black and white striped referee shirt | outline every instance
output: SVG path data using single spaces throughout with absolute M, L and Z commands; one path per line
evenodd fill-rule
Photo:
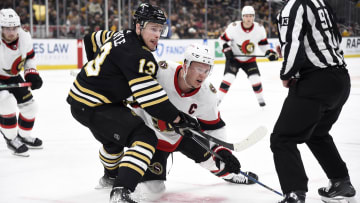
M 282 53 L 284 60 L 281 72 L 281 79 L 286 80 L 291 78 L 300 76 L 301 74 L 314 69 L 330 67 L 331 66 L 345 66 L 343 54 L 340 48 L 341 36 L 336 24 L 335 18 L 332 10 L 329 4 L 324 0 L 289 0 L 279 14 L 277 18 L 279 37 Z

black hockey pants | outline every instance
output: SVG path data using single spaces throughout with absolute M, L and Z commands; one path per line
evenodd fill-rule
M 144 144 L 145 148 L 151 148 L 155 149 L 157 144 L 157 138 L 153 130 L 146 126 L 143 120 L 134 113 L 132 113 L 130 109 L 121 104 L 108 104 L 92 108 L 71 106 L 71 112 L 74 118 L 82 124 L 89 128 L 95 138 L 104 145 L 103 146 L 107 153 L 112 154 L 117 154 L 123 151 L 123 147 L 132 147 L 140 142 Z M 112 172 L 117 173 L 117 177 L 113 186 L 123 186 L 128 188 L 134 190 L 137 184 L 142 178 L 140 174 L 142 169 L 134 170 L 136 163 L 142 162 L 146 163 L 147 157 L 137 154 L 142 153 L 133 149 L 135 163 L 128 161 L 123 165 L 130 165 L 126 163 L 132 163 L 131 167 L 124 166 L 114 170 L 115 171 L 107 171 L 105 168 L 105 173 L 111 173 Z M 145 157 L 143 161 L 142 157 Z
M 284 102 L 280 115 L 274 127 L 271 137 L 271 149 L 273 153 L 276 170 L 278 175 L 282 190 L 285 193 L 298 190 L 304 191 L 308 191 L 307 184 L 308 180 L 301 158 L 300 153 L 297 148 L 297 144 L 306 143 L 321 166 L 329 179 L 348 177 L 348 170 L 337 149 L 329 132 L 332 126 L 338 118 L 344 104 L 349 96 L 350 88 L 350 80 L 348 72 L 345 68 L 331 68 L 322 69 L 306 74 L 299 79 L 296 84 L 290 87 L 288 95 Z

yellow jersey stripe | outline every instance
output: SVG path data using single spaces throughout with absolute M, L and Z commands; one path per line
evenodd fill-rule
M 92 95 L 96 97 L 106 103 L 111 103 L 111 101 L 104 96 L 91 90 L 85 88 L 80 85 L 76 79 L 74 82 L 76 87 L 81 90 L 81 91 Z
M 149 165 L 150 163 L 150 159 L 147 157 L 138 153 L 139 152 L 132 151 L 128 151 L 130 152 L 126 152 L 125 155 L 125 156 L 127 155 L 131 155 L 136 157 L 144 161 Z
M 157 100 L 156 100 L 146 103 L 140 104 L 141 108 L 146 108 L 146 107 L 158 104 L 164 101 L 168 100 L 168 96 L 166 96 L 161 98 Z
M 115 163 L 120 161 L 122 157 L 120 157 L 116 159 L 112 160 L 108 159 L 107 158 L 102 156 L 103 155 L 98 156 L 100 157 L 100 159 L 107 163 L 112 164 L 110 163 Z
M 106 151 L 104 147 L 101 148 L 105 151 L 103 152 L 105 152 L 109 155 L 114 156 L 119 156 L 123 154 L 125 152 L 123 151 L 119 153 L 113 154 L 112 154 Z
M 102 36 L 102 40 L 101 38 L 102 43 L 103 45 L 106 39 L 107 39 L 106 35 L 108 31 L 106 29 L 104 32 L 103 30 Z
M 135 97 L 136 97 L 147 94 L 151 92 L 154 92 L 163 88 L 159 85 L 156 86 L 142 91 L 141 91 L 134 94 L 132 95 Z
M 77 96 L 70 91 L 69 94 L 70 96 L 79 102 L 87 105 L 88 106 L 93 107 L 101 105 L 101 103 L 92 103 L 84 99 Z
M 141 141 L 136 141 L 130 146 L 133 147 L 137 145 L 142 146 L 152 151 L 152 153 L 155 153 L 155 148 L 151 145 Z
M 151 79 L 154 79 L 150 76 L 145 76 L 143 77 L 137 78 L 129 81 L 129 85 L 131 86 L 136 83 Z
M 117 165 L 113 167 L 109 167 L 104 165 L 105 168 L 109 170 L 113 170 L 118 168 L 120 166 Z
M 132 169 L 136 171 L 142 176 L 144 175 L 144 171 L 138 167 L 130 163 L 122 163 L 118 166 L 121 167 L 127 167 Z
M 93 32 L 91 36 L 91 40 L 93 48 L 93 52 L 95 53 L 97 49 L 96 43 L 95 40 L 95 36 L 96 32 Z

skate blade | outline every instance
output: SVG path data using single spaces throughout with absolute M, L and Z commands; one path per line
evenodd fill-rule
M 43 149 L 43 145 L 39 146 L 37 146 L 25 145 L 30 149 Z
M 321 200 L 326 203 L 357 203 L 357 202 L 354 197 L 347 197 L 340 196 L 336 197 L 330 198 L 325 197 L 321 197 Z
M 13 152 L 12 154 L 16 156 L 23 157 L 29 157 L 30 155 L 30 154 L 26 152 L 20 153 Z

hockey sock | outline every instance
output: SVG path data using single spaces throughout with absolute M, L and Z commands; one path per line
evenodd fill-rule
M 257 74 L 253 74 L 255 75 L 250 75 L 248 78 L 252 86 L 254 92 L 259 103 L 264 102 L 263 93 L 262 94 L 263 89 L 262 88 L 262 84 L 260 78 L 261 77 Z
M 123 154 L 123 151 L 119 152 L 121 153 L 116 153 L 112 154 L 107 152 L 102 146 L 99 150 L 99 156 L 100 160 L 104 167 L 105 173 L 108 176 L 114 178 L 117 176 L 119 164 Z
M 1 117 L 0 121 L 1 121 L 0 125 L 2 133 L 6 138 L 10 140 L 14 139 L 17 135 L 17 124 L 16 113 L 12 113 L 12 114 L 5 115 L 1 115 Z
M 234 74 L 226 73 L 224 76 L 222 83 L 220 85 L 218 95 L 218 100 L 220 100 L 221 101 L 224 97 L 227 92 L 228 92 L 231 85 L 235 79 L 237 77 Z
M 36 118 L 25 118 L 21 113 L 19 114 L 18 123 L 19 127 L 18 132 L 21 137 L 29 137 L 31 133 L 31 131 L 34 125 L 35 119 Z

